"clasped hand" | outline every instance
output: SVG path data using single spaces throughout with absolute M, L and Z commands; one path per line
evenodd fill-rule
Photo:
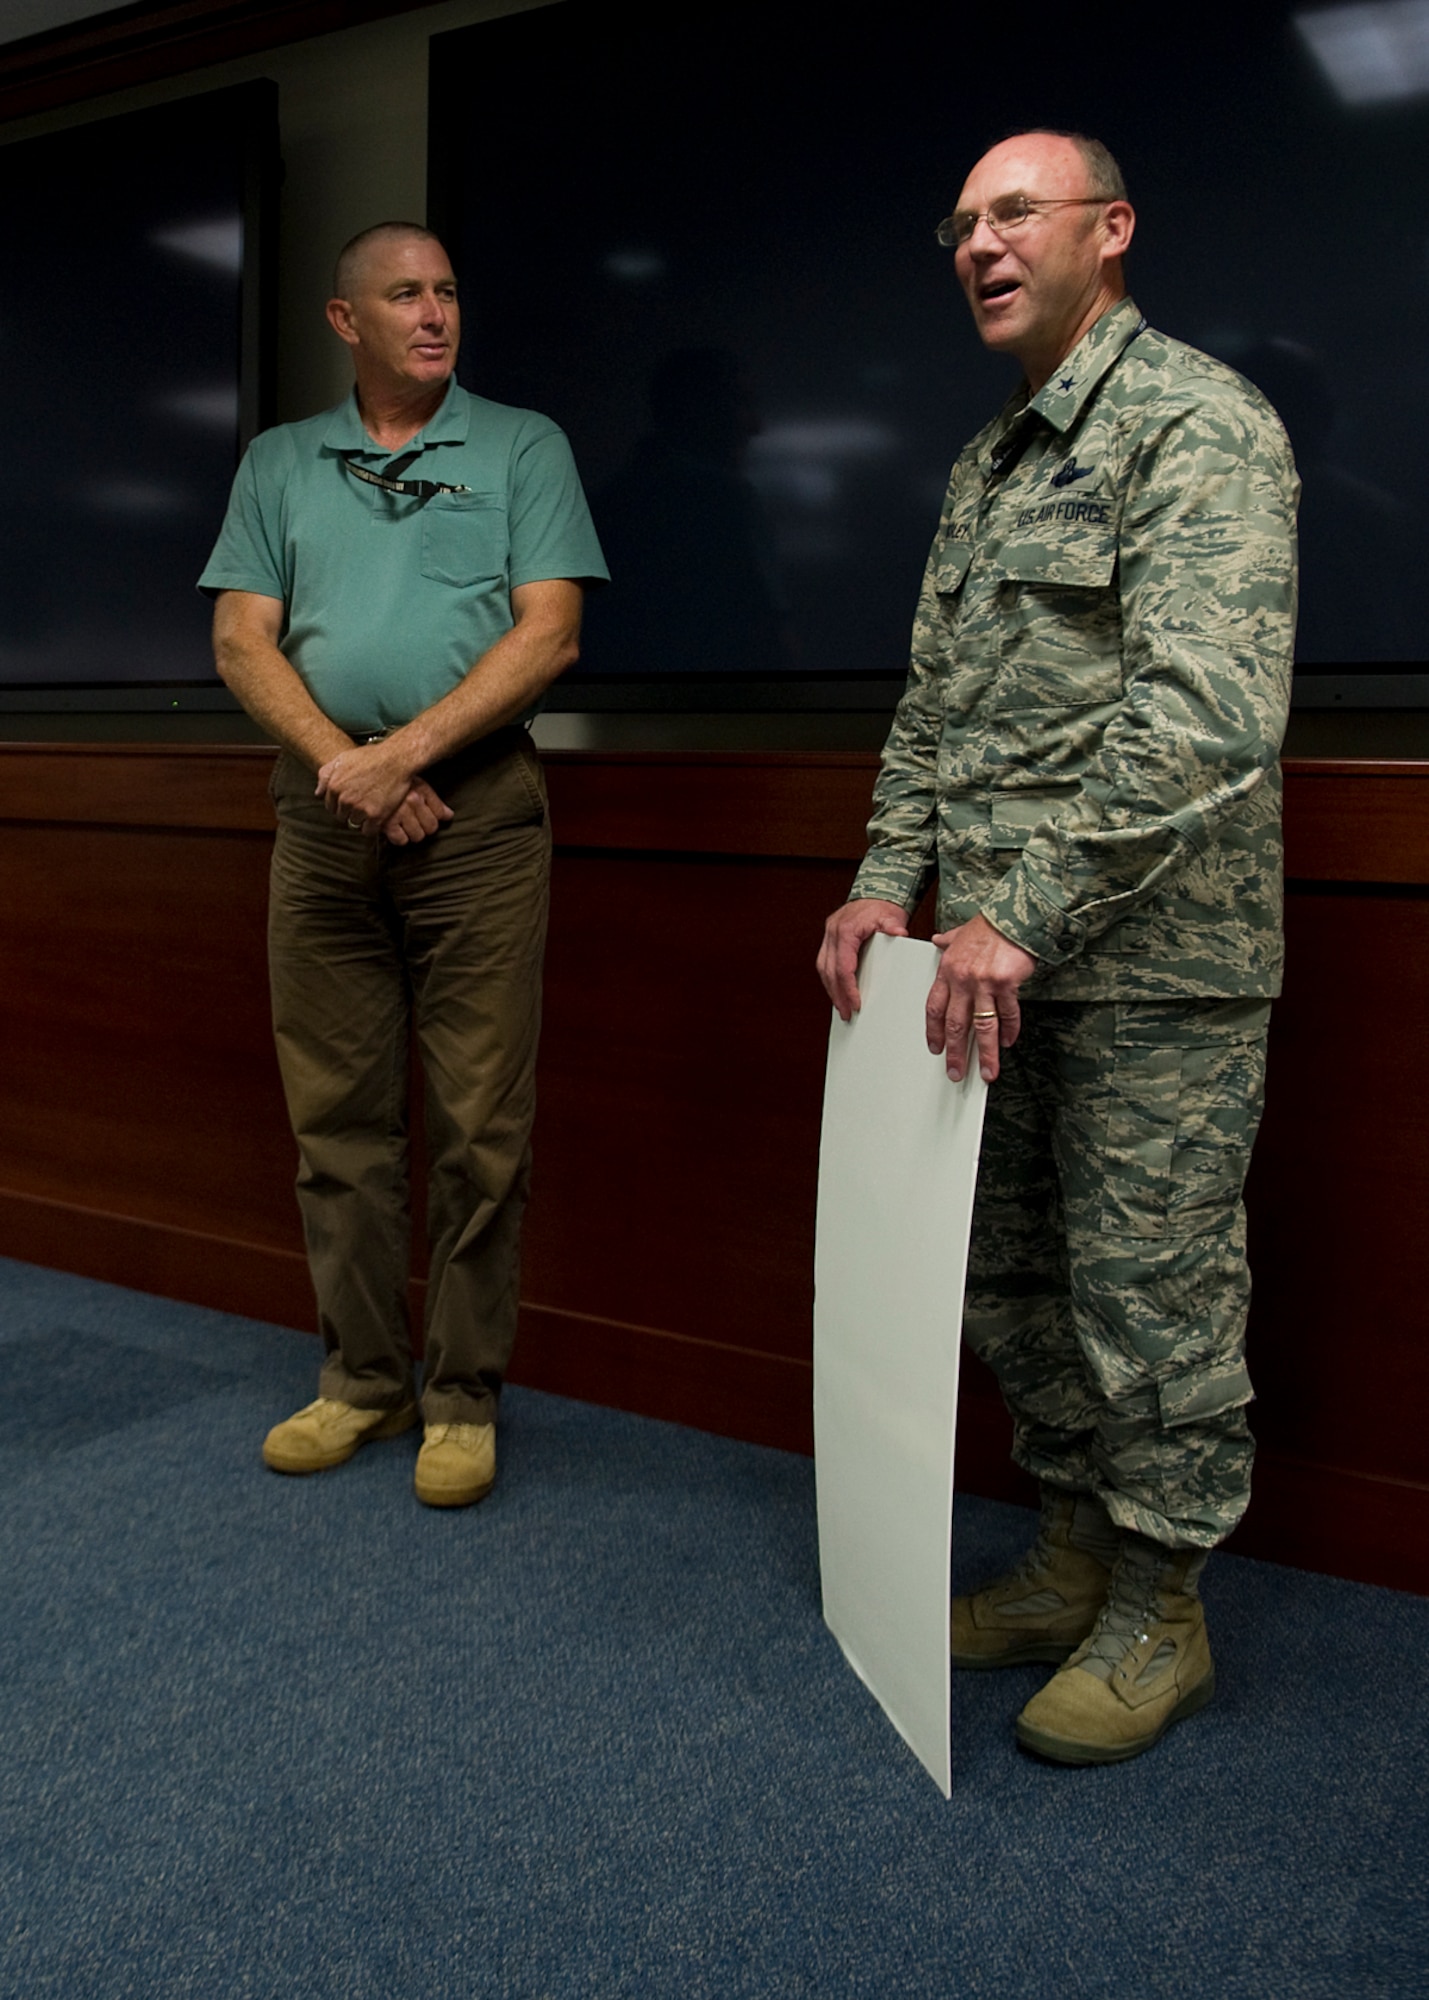
M 328 811 L 357 831 L 379 834 L 395 845 L 411 844 L 430 837 L 454 814 L 422 776 L 412 771 L 396 739 L 384 738 L 375 743 L 347 748 L 325 762 L 317 772 L 316 793 Z

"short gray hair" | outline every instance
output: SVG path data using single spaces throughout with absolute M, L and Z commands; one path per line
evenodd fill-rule
M 412 238 L 437 242 L 436 233 L 423 225 L 401 220 L 391 220 L 378 223 L 363 230 L 349 240 L 338 253 L 333 276 L 333 296 L 340 298 L 349 298 L 364 252 L 377 241 L 398 238 Z

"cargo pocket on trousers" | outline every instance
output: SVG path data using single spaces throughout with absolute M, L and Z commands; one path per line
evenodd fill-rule
M 1163 1236 L 1167 1230 L 1180 1094 L 1181 1052 L 1174 1047 L 1132 1045 L 1117 1049 L 1106 1121 L 1101 1226 L 1103 1234 L 1134 1236 Z
M 1253 1400 L 1253 1391 L 1244 1359 L 1238 1354 L 1227 1360 L 1210 1359 L 1189 1367 L 1158 1388 L 1158 1402 L 1162 1426 L 1170 1429 L 1197 1423 L 1206 1423 Z

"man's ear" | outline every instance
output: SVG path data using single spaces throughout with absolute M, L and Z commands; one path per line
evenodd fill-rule
M 325 310 L 328 321 L 343 342 L 350 347 L 358 346 L 360 337 L 353 322 L 352 309 L 349 300 L 334 298 L 328 301 Z
M 1111 257 L 1123 257 L 1129 248 L 1135 228 L 1135 215 L 1130 203 L 1124 199 L 1107 202 L 1102 212 L 1102 222 L 1104 234 L 1104 254 Z

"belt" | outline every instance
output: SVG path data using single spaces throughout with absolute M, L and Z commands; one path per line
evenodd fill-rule
M 502 726 L 458 750 L 439 761 L 446 766 L 463 762 L 485 762 L 508 751 L 514 744 L 529 734 L 525 724 L 514 722 Z M 397 724 L 373 732 L 352 734 L 352 741 L 355 747 L 365 747 L 384 740 L 394 732 Z

